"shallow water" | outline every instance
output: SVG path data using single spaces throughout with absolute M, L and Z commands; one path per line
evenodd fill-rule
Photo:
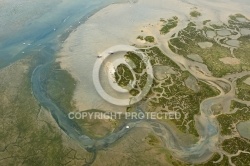
M 243 29 L 240 29 L 240 33 L 243 35 L 250 35 L 250 29 L 245 28 L 241 28 Z
M 221 30 L 217 31 L 217 34 L 220 36 L 227 36 L 231 35 L 231 32 L 229 30 L 223 29 L 225 30 Z
M 38 9 L 42 8 L 41 3 L 25 3 L 17 8 L 19 10 L 24 10 L 19 13 L 19 17 L 13 17 L 11 8 L 14 6 L 11 3 L 6 5 L 6 10 L 0 10 L 1 17 L 0 18 L 0 23 L 3 22 L 0 27 L 0 59 L 4 59 L 4 61 L 0 61 L 0 67 L 6 66 L 12 62 L 25 56 L 28 51 L 35 48 L 43 48 L 42 44 L 47 43 L 56 43 L 60 39 L 59 37 L 70 32 L 83 22 L 89 17 L 102 8 L 106 6 L 115 2 L 121 2 L 124 0 L 104 0 L 106 1 L 98 0 L 91 1 L 85 0 L 75 0 L 73 4 L 72 1 L 68 0 L 62 1 L 55 0 L 53 1 L 46 1 L 44 5 L 48 7 L 39 12 L 33 9 Z M 13 25 L 5 24 L 5 20 L 11 20 L 15 26 L 21 17 L 28 18 L 25 22 L 13 29 L 9 27 Z M 28 7 L 28 9 L 22 9 L 24 5 L 33 5 Z M 8 33 L 8 36 L 4 35 Z
M 245 138 L 250 139 L 250 121 L 245 121 L 247 122 L 241 122 L 238 124 L 237 125 L 237 129 L 240 135 Z
M 238 40 L 230 40 L 226 41 L 226 43 L 227 44 L 234 47 L 239 47 L 240 43 Z
M 213 31 L 207 31 L 206 34 L 208 38 L 214 38 L 216 35 L 217 34 Z
M 2 53 L 0 56 L 4 56 L 5 60 L 2 64 L 3 66 L 23 56 L 32 49 L 39 49 L 45 46 L 43 44 L 51 45 L 51 49 L 56 48 L 57 44 L 61 42 L 58 35 L 66 34 L 65 36 L 83 22 L 91 15 L 100 9 L 116 0 L 109 0 L 103 1 L 99 0 L 91 1 L 86 0 L 82 1 L 78 0 L 73 3 L 68 4 L 69 0 L 55 6 L 52 11 L 42 15 L 32 24 L 28 24 L 24 26 L 15 34 L 11 38 L 1 42 L 0 46 Z M 102 24 L 95 25 L 90 23 L 86 25 L 88 31 L 80 32 L 76 39 L 85 38 L 85 42 L 77 43 L 82 40 L 75 40 L 72 46 L 80 45 L 72 49 L 87 50 L 87 51 L 76 53 L 85 53 L 81 55 L 82 59 L 78 57 L 74 57 L 73 62 L 80 62 L 74 67 L 86 71 L 78 73 L 82 77 L 86 80 L 89 74 L 92 79 L 92 65 L 95 61 L 97 52 L 108 46 L 122 42 L 128 43 L 131 41 L 127 37 L 133 37 L 127 29 L 136 28 L 132 32 L 140 33 L 140 29 L 136 29 L 137 25 L 132 21 L 141 21 L 141 25 L 148 26 L 145 22 L 149 23 L 144 14 L 149 10 L 153 10 L 157 9 L 162 12 L 148 16 L 149 19 L 159 20 L 162 15 L 185 15 L 173 10 L 167 12 L 154 3 L 151 7 L 147 7 L 137 10 L 137 15 L 132 14 L 126 16 L 127 21 L 122 20 L 118 22 L 114 19 L 109 20 L 110 25 Z M 218 134 L 218 127 L 214 119 L 210 117 L 210 108 L 218 98 L 211 98 L 203 102 L 201 106 L 201 114 L 198 119 L 199 123 L 199 132 L 202 139 L 197 144 L 191 145 L 187 148 L 181 147 L 176 139 L 173 131 L 166 126 L 159 124 L 157 132 L 161 137 L 165 139 L 166 147 L 175 152 L 187 161 L 198 162 L 202 157 L 207 158 L 211 155 L 210 149 L 212 151 L 215 145 Z M 129 131 L 123 126 L 113 133 L 108 136 L 98 140 L 95 140 L 87 136 L 74 122 L 69 120 L 65 114 L 46 96 L 41 83 L 40 76 L 46 67 L 42 65 L 37 67 L 32 76 L 32 85 L 33 93 L 41 105 L 51 110 L 52 115 L 62 129 L 72 138 L 78 141 L 81 146 L 91 151 L 104 148 L 113 143 Z M 138 121 L 129 121 L 125 124 L 132 127 L 138 125 Z M 110 42 L 106 42 L 111 36 L 115 39 Z M 97 15 L 95 22 L 102 15 Z M 181 8 L 187 8 L 185 3 Z M 118 17 L 123 15 L 123 13 L 119 13 Z M 206 47 L 210 44 L 200 45 Z M 105 29 L 105 27 L 111 27 L 111 29 Z M 51 62 L 50 58 L 45 62 Z M 90 101 L 96 102 L 96 98 Z M 92 95 L 93 90 L 90 90 L 90 94 Z M 108 20 L 103 20 L 103 24 Z M 114 22 L 117 26 L 112 26 Z M 122 37 L 118 35 L 122 32 Z M 55 52 L 51 52 L 52 57 Z M 205 3 L 207 1 L 199 1 Z M 45 52 L 48 50 L 40 50 Z M 190 62 L 190 65 L 195 64 Z M 82 32 L 89 32 L 87 34 Z M 7 53 L 11 55 L 6 56 Z M 108 34 L 106 37 L 104 34 Z M 94 88 L 93 86 L 89 88 Z

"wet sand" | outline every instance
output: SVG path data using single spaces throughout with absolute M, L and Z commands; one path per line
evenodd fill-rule
M 164 18 L 167 19 L 173 16 L 178 16 L 181 21 L 178 26 L 180 29 L 186 26 L 185 22 L 190 18 L 189 13 L 195 6 L 202 12 L 202 16 L 193 20 L 195 22 L 199 22 L 201 20 L 211 19 L 215 22 L 226 20 L 230 14 L 240 12 L 249 16 L 246 9 L 238 10 L 240 9 L 234 6 L 240 6 L 242 4 L 230 1 L 226 4 L 221 2 L 193 1 L 155 0 L 157 1 L 144 0 L 132 3 L 113 4 L 101 10 L 93 16 L 89 18 L 87 22 L 81 25 L 72 33 L 70 35 L 63 45 L 62 49 L 58 55 L 57 61 L 60 61 L 62 68 L 66 69 L 75 77 L 78 82 L 76 92 L 74 98 L 76 105 L 79 110 L 84 110 L 92 108 L 99 108 L 101 107 L 107 110 L 114 109 L 119 109 L 124 110 L 124 109 L 113 106 L 106 102 L 97 94 L 92 81 L 92 74 L 93 66 L 97 56 L 104 50 L 112 46 L 122 44 L 131 45 L 139 42 L 136 39 L 138 35 L 151 35 L 158 31 L 160 27 L 159 22 L 160 18 Z M 166 35 L 166 40 L 170 36 Z
M 231 1 L 226 3 L 221 1 L 220 2 L 192 1 L 156 0 L 157 1 L 143 0 L 134 4 L 128 3 L 111 5 L 105 8 L 93 16 L 84 24 L 80 26 L 77 30 L 73 32 L 65 42 L 61 51 L 58 55 L 57 61 L 61 62 L 62 68 L 67 69 L 78 81 L 76 92 L 74 98 L 76 105 L 79 110 L 84 110 L 92 108 L 102 108 L 102 110 L 120 111 L 125 109 L 110 104 L 100 97 L 93 86 L 92 77 L 92 70 L 97 57 L 104 50 L 112 46 L 121 44 L 130 45 L 139 42 L 136 39 L 138 35 L 153 35 L 163 52 L 173 60 L 181 64 L 186 67 L 194 64 L 202 68 L 206 67 L 194 62 L 190 62 L 172 53 L 166 48 L 167 42 L 173 33 L 178 31 L 186 27 L 189 19 L 195 22 L 200 22 L 207 19 L 211 19 L 215 22 L 226 21 L 230 14 L 241 13 L 249 17 L 249 13 L 245 5 Z M 186 156 L 193 162 L 205 161 L 210 155 L 209 151 L 216 152 L 216 144 L 218 141 L 218 136 L 216 120 L 208 113 L 209 108 L 213 105 L 215 100 L 218 102 L 225 102 L 225 109 L 228 110 L 226 100 L 231 101 L 233 90 L 229 93 L 225 95 L 219 86 L 213 85 L 222 91 L 220 96 L 204 101 L 201 106 L 201 115 L 196 118 L 199 123 L 201 137 L 200 141 L 191 148 L 178 155 Z M 180 21 L 178 27 L 173 30 L 173 32 L 161 37 L 159 30 L 160 26 L 159 24 L 160 18 L 170 19 L 173 16 L 177 16 Z M 199 73 L 190 67 L 189 71 L 196 75 L 201 79 L 215 81 L 217 78 L 208 77 Z M 198 18 L 190 18 L 189 14 L 195 6 L 203 15 Z M 200 151 L 204 157 L 197 159 L 196 156 L 201 155 Z M 166 138 L 172 133 L 166 133 Z

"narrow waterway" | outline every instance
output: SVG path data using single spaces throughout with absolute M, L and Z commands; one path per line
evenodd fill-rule
M 199 79 L 211 83 L 221 91 L 220 95 L 215 97 L 209 98 L 203 101 L 200 106 L 200 115 L 195 118 L 199 129 L 200 139 L 198 142 L 187 147 L 182 147 L 177 138 L 174 131 L 167 125 L 153 120 L 148 120 L 144 119 L 140 120 L 128 120 L 119 128 L 112 133 L 100 139 L 94 139 L 87 135 L 85 131 L 81 128 L 72 120 L 68 118 L 67 111 L 63 110 L 52 101 L 47 95 L 44 86 L 43 76 L 47 74 L 49 65 L 54 61 L 56 52 L 60 49 L 61 43 L 66 39 L 69 34 L 92 15 L 104 7 L 118 1 L 112 0 L 98 0 L 92 1 L 86 0 L 82 1 L 77 1 L 68 6 L 64 4 L 56 6 L 53 12 L 46 14 L 33 24 L 29 26 L 25 26 L 19 33 L 14 35 L 0 44 L 1 53 L 0 58 L 4 59 L 0 64 L 0 69 L 26 56 L 30 55 L 32 51 L 39 51 L 42 57 L 35 67 L 31 77 L 32 87 L 33 94 L 41 106 L 49 110 L 60 128 L 70 137 L 79 143 L 80 146 L 85 149 L 96 154 L 97 151 L 105 148 L 114 143 L 135 127 L 143 127 L 150 128 L 165 141 L 165 146 L 179 158 L 189 162 L 195 163 L 207 160 L 216 150 L 219 134 L 219 127 L 216 120 L 211 111 L 212 105 L 220 102 L 229 101 L 233 99 L 235 92 L 234 85 L 225 78 L 216 78 L 194 70 L 196 65 L 203 69 L 205 67 L 198 63 L 189 61 L 182 57 L 172 53 L 167 45 L 163 44 L 159 45 L 159 48 L 174 61 Z M 214 83 L 217 81 L 223 81 L 231 86 L 231 91 L 226 93 L 217 85 Z M 12 56 L 2 56 L 14 47 L 19 48 L 12 51 Z M 166 43 L 166 41 L 162 41 L 159 39 L 158 43 Z M 138 106 L 137 111 L 144 113 Z M 90 164 L 94 161 L 95 157 L 94 157 Z M 29 45 L 25 44 L 29 41 Z M 130 125 L 130 128 L 125 127 Z M 44 22 L 46 19 L 46 25 Z

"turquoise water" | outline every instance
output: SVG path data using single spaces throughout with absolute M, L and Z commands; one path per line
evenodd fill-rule
M 95 152 L 108 146 L 120 138 L 130 130 L 125 127 L 129 125 L 131 130 L 138 121 L 132 121 L 128 120 L 124 125 L 113 133 L 103 138 L 96 140 L 90 137 L 75 123 L 67 117 L 67 114 L 48 98 L 44 90 L 41 75 L 47 72 L 47 65 L 55 59 L 55 55 L 64 39 L 75 29 L 90 17 L 90 16 L 104 7 L 110 4 L 119 1 L 113 0 L 75 0 L 74 3 L 59 3 L 51 8 L 50 10 L 45 13 L 41 14 L 38 18 L 31 22 L 27 21 L 28 22 L 6 39 L 0 38 L 0 67 L 4 67 L 26 56 L 32 55 L 32 51 L 40 51 L 41 58 L 34 69 L 31 79 L 33 93 L 37 100 L 42 106 L 51 111 L 52 116 L 63 131 L 69 136 L 78 142 L 80 146 L 91 152 Z M 158 135 L 162 135 L 166 132 L 169 136 L 165 138 L 174 145 L 170 145 L 176 148 L 178 152 L 182 152 L 186 155 L 185 159 L 189 160 L 196 159 L 202 155 L 206 155 L 210 153 L 207 147 L 209 145 L 209 138 L 218 133 L 216 125 L 207 118 L 207 122 L 205 123 L 202 135 L 206 138 L 203 142 L 192 147 L 187 148 L 179 146 L 177 141 L 174 137 L 173 133 L 169 132 L 166 126 L 162 126 L 167 130 Z M 212 104 L 208 100 L 207 108 L 203 107 L 204 114 L 207 115 L 206 111 L 209 110 L 209 106 Z
M 0 26 L 0 31 L 2 32 L 11 33 L 7 37 L 3 35 L 0 35 L 0 68 L 6 66 L 15 61 L 27 55 L 30 50 L 35 49 L 43 48 L 42 44 L 51 44 L 58 45 L 64 39 L 59 36 L 67 36 L 68 33 L 76 28 L 85 21 L 93 14 L 104 7 L 116 2 L 121 2 L 121 0 L 74 0 L 74 2 L 70 1 L 63 1 L 66 3 L 59 3 L 55 5 L 51 2 L 55 6 L 50 7 L 49 11 L 36 16 L 37 18 L 30 21 L 28 20 L 21 26 L 15 31 L 8 30 L 8 27 Z M 12 16 L 11 15 L 9 19 L 13 20 L 13 22 L 18 21 Z M 39 8 L 39 6 L 33 6 L 33 8 Z M 31 15 L 34 13 L 30 13 Z

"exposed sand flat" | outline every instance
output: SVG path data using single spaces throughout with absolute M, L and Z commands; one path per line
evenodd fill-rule
M 199 42 L 198 44 L 202 49 L 209 48 L 213 46 L 213 43 L 209 42 Z
M 227 4 L 220 2 L 209 2 L 201 0 L 197 1 L 187 0 L 189 1 L 161 0 L 157 0 L 153 1 L 149 0 L 140 0 L 135 3 L 113 4 L 103 9 L 88 19 L 88 21 L 77 28 L 76 31 L 72 32 L 65 42 L 61 51 L 58 56 L 58 61 L 60 61 L 63 68 L 68 70 L 78 81 L 77 87 L 74 99 L 79 110 L 89 109 L 94 107 L 99 108 L 109 109 L 114 108 L 107 103 L 97 94 L 92 82 L 92 69 L 97 55 L 101 53 L 104 50 L 112 46 L 119 44 L 126 44 L 130 45 L 135 43 L 137 44 L 141 43 L 136 39 L 138 35 L 151 35 L 157 33 L 156 35 L 160 35 L 159 30 L 160 27 L 159 22 L 160 18 L 169 18 L 173 16 L 177 16 L 181 22 L 179 22 L 178 29 L 180 29 L 186 26 L 185 22 L 190 18 L 189 14 L 192 8 L 196 6 L 201 10 L 202 14 L 200 18 L 193 20 L 196 21 L 210 19 L 214 21 L 226 20 L 231 13 L 241 13 L 249 16 L 248 10 L 241 9 L 241 11 L 236 7 L 241 5 L 230 0 Z M 168 40 L 168 35 L 166 35 L 166 40 Z M 206 43 L 204 47 L 208 47 Z
M 248 78 L 243 82 L 245 83 L 249 85 L 250 85 L 250 77 Z
M 203 59 L 197 54 L 190 54 L 188 55 L 187 56 L 187 57 L 195 61 L 203 63 Z
M 209 19 L 213 20 L 214 22 L 227 21 L 229 15 L 236 13 L 241 13 L 249 17 L 249 9 L 236 2 L 231 1 L 223 2 L 199 0 L 175 1 L 177 0 L 140 0 L 136 3 L 114 4 L 107 7 L 97 13 L 93 16 L 85 23 L 78 27 L 69 37 L 65 42 L 62 50 L 58 57 L 58 61 L 62 62 L 62 67 L 69 70 L 78 81 L 77 88 L 74 99 L 79 110 L 84 110 L 92 108 L 115 111 L 125 110 L 124 108 L 112 105 L 100 97 L 96 91 L 92 81 L 92 73 L 94 64 L 98 55 L 111 46 L 120 45 L 130 45 L 138 43 L 137 35 L 150 35 L 154 36 L 161 49 L 170 57 L 175 61 L 185 65 L 189 61 L 172 53 L 168 49 L 164 49 L 168 41 L 172 35 L 187 26 L 188 21 L 200 22 Z M 201 115 L 197 116 L 201 128 L 197 130 L 201 135 L 201 140 L 190 149 L 178 151 L 178 156 L 184 157 L 192 154 L 201 158 L 189 158 L 194 162 L 205 161 L 212 155 L 206 150 L 218 151 L 216 144 L 219 140 L 215 123 L 211 123 L 210 118 L 207 118 L 206 113 L 201 111 Z M 160 27 L 159 22 L 160 18 L 170 18 L 176 15 L 179 19 L 179 25 L 162 38 L 159 31 Z M 171 140 L 167 130 L 164 138 L 168 141 L 166 146 L 173 151 L 177 151 L 174 144 L 174 139 Z M 214 102 L 217 98 L 211 98 L 201 103 L 201 110 L 207 110 Z M 203 15 L 197 18 L 190 18 L 189 12 L 196 6 Z M 191 66 L 190 71 L 200 78 L 210 79 L 199 72 L 197 67 Z M 224 109 L 229 110 L 228 99 L 219 99 L 225 103 Z M 234 61 L 226 59 L 226 63 L 240 63 Z M 206 43 L 200 46 L 207 47 L 213 43 Z M 191 63 L 201 67 L 203 64 L 196 62 Z M 101 74 L 101 78 L 108 76 L 104 74 Z M 219 89 L 220 89 L 216 84 L 212 84 Z M 227 97 L 232 98 L 229 94 Z
M 246 22 L 248 20 L 245 18 L 237 18 L 238 21 L 242 22 Z
M 184 81 L 186 86 L 190 89 L 197 93 L 198 91 L 199 93 L 200 88 L 196 79 L 194 78 L 196 77 L 190 76 Z
M 230 57 L 226 57 L 224 58 L 220 58 L 219 60 L 225 64 L 233 65 L 237 65 L 241 63 L 239 59 Z
M 154 66 L 153 69 L 154 73 L 154 77 L 159 80 L 164 80 L 162 79 L 168 78 L 166 77 L 170 74 L 176 74 L 178 73 L 171 68 L 172 67 L 166 66 L 162 66 L 158 65 L 160 66 Z
M 189 3 L 201 9 L 202 9 L 203 13 L 205 11 L 212 11 L 212 13 L 216 15 L 216 19 L 210 18 L 213 22 L 218 21 L 222 21 L 226 23 L 227 23 L 228 19 L 228 16 L 233 14 L 240 13 L 248 17 L 249 19 L 250 15 L 250 10 L 249 12 L 250 5 L 250 1 L 248 0 L 236 0 L 238 1 L 230 0 L 208 0 L 210 1 L 204 0 L 185 0 L 183 1 Z
M 104 50 L 112 46 L 123 44 L 131 45 L 137 41 L 137 36 L 141 34 L 141 30 L 146 31 L 153 26 L 148 24 L 154 22 L 159 22 L 162 17 L 168 18 L 176 15 L 185 19 L 185 15 L 188 15 L 190 6 L 188 6 L 183 3 L 176 1 L 171 1 L 172 4 L 179 7 L 178 10 L 185 11 L 182 15 L 173 10 L 172 6 L 166 5 L 168 1 L 162 1 L 158 0 L 154 2 L 146 0 L 136 3 L 114 4 L 105 8 L 93 16 L 84 24 L 80 26 L 77 30 L 73 32 L 65 42 L 61 51 L 58 56 L 58 61 L 62 62 L 62 68 L 67 69 L 78 81 L 77 87 L 74 98 L 76 105 L 79 110 L 84 110 L 92 108 L 101 108 L 105 110 L 126 110 L 122 108 L 111 105 L 101 98 L 96 91 L 92 81 L 92 75 L 93 67 L 98 55 Z

